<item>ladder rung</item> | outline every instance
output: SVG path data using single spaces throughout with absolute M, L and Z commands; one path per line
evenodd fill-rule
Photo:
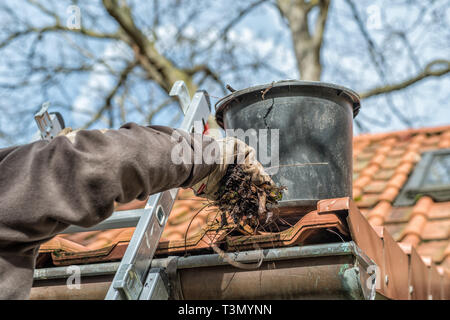
M 136 227 L 139 220 L 146 210 L 152 210 L 150 209 L 136 209 L 134 210 L 118 211 L 113 213 L 109 218 L 94 226 L 87 228 L 85 228 L 73 225 L 64 230 L 60 232 L 65 234 L 81 232 L 92 231 L 104 230 L 122 228 L 132 227 Z

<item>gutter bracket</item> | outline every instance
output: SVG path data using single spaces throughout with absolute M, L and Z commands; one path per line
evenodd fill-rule
M 369 257 L 358 247 L 354 241 L 348 242 L 351 244 L 353 253 L 356 259 L 355 270 L 359 275 L 359 285 L 363 295 L 364 299 L 369 300 L 374 300 L 376 296 L 376 281 L 379 276 L 378 272 L 378 268 L 375 262 Z
M 348 269 L 343 272 L 342 277 L 343 285 L 347 290 L 350 299 L 355 300 L 371 300 L 365 293 L 363 289 L 364 284 L 361 282 L 361 278 L 360 274 L 361 270 L 356 266 Z
M 176 300 L 184 300 L 184 296 L 182 290 L 180 278 L 180 276 L 178 272 L 178 261 L 179 257 L 177 256 L 171 256 L 173 257 L 168 257 L 169 261 L 166 268 L 166 272 L 169 279 L 170 291 L 170 298 Z
M 145 283 L 142 292 L 139 297 L 139 300 L 168 300 L 170 292 L 169 287 L 168 279 L 166 274 L 162 268 L 151 268 L 148 275 Z

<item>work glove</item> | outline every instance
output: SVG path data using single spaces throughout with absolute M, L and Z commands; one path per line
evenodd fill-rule
M 237 164 L 242 165 L 244 172 L 250 174 L 252 182 L 259 186 L 265 183 L 275 187 L 275 185 L 269 175 L 265 172 L 263 167 L 256 159 L 256 153 L 254 149 L 242 141 L 234 137 L 228 137 L 224 139 L 217 140 L 219 146 L 220 154 L 219 162 L 213 172 L 204 178 L 192 187 L 196 195 L 205 197 L 211 200 L 216 200 L 219 196 L 218 192 L 220 187 L 222 178 L 224 177 L 230 164 Z

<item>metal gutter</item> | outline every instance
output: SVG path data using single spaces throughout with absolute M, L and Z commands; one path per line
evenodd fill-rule
M 366 267 L 374 263 L 368 257 L 364 255 L 354 242 L 349 242 L 314 245 L 260 250 L 255 250 L 232 253 L 225 253 L 226 259 L 231 259 L 240 263 L 253 263 L 259 261 L 262 253 L 264 261 L 276 261 L 293 259 L 346 255 L 353 254 L 357 256 Z M 208 254 L 183 257 L 178 257 L 177 264 L 177 269 L 183 269 L 229 265 L 229 263 L 217 254 Z M 114 274 L 116 272 L 120 262 L 111 262 L 76 266 L 79 268 L 81 276 L 93 276 Z M 62 278 L 67 278 L 72 274 L 73 266 L 65 266 L 63 267 L 42 268 L 34 270 L 34 281 Z M 172 257 L 167 258 L 153 259 L 151 266 L 153 268 L 166 268 Z
M 182 293 L 182 297 L 186 299 L 210 298 L 214 299 L 267 298 L 292 298 L 296 299 L 305 298 L 334 299 L 340 298 L 359 299 L 375 299 L 375 281 L 369 281 L 371 276 L 370 270 L 375 270 L 373 261 L 369 258 L 358 248 L 354 242 L 337 243 L 246 251 L 235 253 L 224 253 L 225 258 L 217 254 L 200 255 L 185 257 L 175 257 L 176 261 L 175 271 L 179 289 Z M 107 263 L 78 266 L 82 284 L 84 279 L 108 276 L 113 276 L 117 270 L 119 262 Z M 35 270 L 34 279 L 37 286 L 41 283 L 49 280 L 66 279 L 73 274 L 73 267 L 69 266 Z M 237 268 L 229 264 L 228 259 L 243 264 L 258 262 L 262 258 L 263 262 L 259 268 L 250 270 Z M 174 257 L 152 260 L 152 267 L 166 269 Z M 35 297 L 42 297 L 39 291 L 48 290 L 48 286 L 33 288 Z M 100 286 L 98 290 L 104 290 L 104 286 Z M 230 274 L 235 279 L 229 280 Z M 99 292 L 94 295 L 99 297 Z M 68 294 L 63 294 L 66 299 Z M 224 288 L 224 280 L 227 284 Z
M 85 276 L 90 277 L 104 275 L 111 275 L 115 274 L 121 262 L 111 262 L 109 263 L 101 263 L 97 264 L 81 265 L 77 266 L 81 277 Z M 74 266 L 66 266 L 62 267 L 44 268 L 39 269 L 35 269 L 34 274 L 34 281 L 48 280 L 55 279 L 64 279 L 69 277 L 74 274 Z
M 276 261 L 303 258 L 308 258 L 334 256 L 354 254 L 366 265 L 371 263 L 369 258 L 362 254 L 354 242 L 345 242 L 341 243 L 337 243 L 303 246 L 257 250 L 247 251 L 232 253 L 226 253 L 227 259 L 231 259 L 240 263 L 251 263 L 258 262 L 262 257 L 264 261 Z M 179 257 L 177 265 L 177 269 L 183 269 L 229 265 L 228 262 L 217 254 L 210 254 L 206 255 L 200 255 L 188 257 Z M 170 258 L 164 259 L 157 259 L 152 263 L 152 267 L 158 267 L 165 268 L 170 260 Z

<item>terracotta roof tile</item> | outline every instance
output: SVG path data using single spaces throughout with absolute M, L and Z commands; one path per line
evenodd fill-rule
M 387 137 L 383 139 L 383 144 L 384 146 L 393 147 L 398 142 L 396 138 L 392 137 Z
M 422 215 L 416 215 L 411 219 L 406 227 L 403 232 L 403 238 L 402 242 L 410 244 L 414 246 L 414 247 L 418 245 L 421 239 L 421 235 L 422 231 L 424 228 L 427 221 L 426 217 Z
M 412 207 L 392 207 L 392 209 L 389 213 L 385 220 L 385 223 L 404 223 L 408 222 L 411 216 L 413 209 Z
M 417 151 L 408 151 L 403 157 L 399 159 L 398 164 L 408 162 L 412 163 L 416 163 L 419 162 L 421 157 L 419 152 Z M 396 167 L 398 166 L 393 166 Z
M 373 152 L 371 153 L 376 154 L 378 150 L 378 149 L 382 146 L 376 143 L 371 143 L 363 150 L 367 152 Z
M 362 195 L 362 193 L 363 195 L 362 188 L 357 188 L 353 187 L 352 191 L 353 197 L 354 200 L 357 201 L 361 200 Z
M 418 152 L 419 150 L 422 146 L 423 145 L 419 142 L 412 142 L 406 146 L 405 150 L 407 151 L 406 154 L 409 152 Z
M 450 242 L 449 242 L 444 252 L 444 256 L 445 258 L 449 258 L 450 256 Z
M 359 173 L 368 166 L 369 162 L 368 160 L 356 160 L 355 162 L 354 160 L 353 168 L 356 173 Z
M 413 209 L 411 214 L 411 218 L 403 232 L 402 237 L 403 238 L 402 242 L 410 244 L 416 247 L 424 237 L 421 232 L 424 230 L 427 223 L 427 217 L 432 205 L 433 205 L 433 200 L 429 197 L 421 197 L 417 202 Z
M 377 166 L 381 166 L 385 161 L 386 160 L 386 156 L 385 152 L 377 154 L 374 158 L 373 157 L 371 163 L 377 165 Z
M 375 153 L 374 151 L 360 151 L 362 152 L 358 152 L 354 153 L 354 156 L 358 162 L 366 162 L 367 160 L 367 163 L 372 159 Z
M 377 148 L 377 154 L 380 155 L 380 154 L 386 156 L 392 149 L 393 145 L 389 144 L 386 144 L 382 143 L 380 147 Z
M 396 158 L 401 157 L 406 153 L 407 149 L 406 147 L 393 147 L 391 151 L 389 153 L 390 156 Z
M 449 238 L 450 226 L 450 220 L 437 220 L 433 221 L 428 221 L 425 226 L 423 230 L 421 235 L 422 239 L 426 241 L 433 240 L 446 240 Z
M 353 186 L 357 188 L 363 188 L 368 184 L 370 183 L 371 179 L 369 176 L 365 175 L 360 177 L 354 182 Z
M 96 237 L 102 231 L 90 231 L 88 232 L 83 232 L 71 234 L 62 235 L 60 235 L 66 239 L 85 246 L 88 245 L 91 239 Z
M 364 194 L 359 198 L 361 199 L 355 199 L 357 205 L 361 208 L 370 208 L 377 204 L 379 200 L 379 195 L 375 194 Z
M 429 212 L 428 213 L 428 217 L 431 219 L 438 219 L 449 218 L 450 220 L 450 202 L 444 202 L 440 203 L 434 203 Z
M 449 242 L 445 240 L 443 241 L 430 241 L 424 242 L 419 245 L 417 249 L 418 253 L 422 256 L 430 256 L 435 263 L 440 264 L 444 259 L 444 252 L 446 247 L 448 243 Z
M 367 218 L 370 212 L 370 210 L 368 209 L 360 209 L 361 214 L 365 217 Z
M 86 247 L 73 241 L 68 240 L 59 235 L 53 238 L 40 246 L 40 252 L 52 252 L 57 251 L 76 252 L 80 252 L 89 251 L 89 248 Z
M 445 131 L 441 136 L 441 138 L 438 144 L 438 148 L 450 148 L 450 131 Z
M 422 144 L 428 146 L 430 145 L 437 146 L 437 145 L 440 141 L 441 140 L 441 136 L 439 135 L 432 135 L 423 141 Z
M 122 229 L 110 229 L 112 230 L 107 230 L 103 232 L 102 232 L 97 236 L 95 241 L 85 246 L 88 248 L 92 250 L 94 250 L 102 248 L 110 245 L 115 243 L 116 239 L 123 231 Z
M 448 140 L 443 140 L 439 142 L 438 147 L 439 148 L 450 148 L 450 139 L 446 139 Z
M 366 193 L 381 193 L 386 188 L 387 182 L 378 180 L 374 180 L 365 186 L 362 190 Z
M 382 227 L 384 222 L 384 219 L 382 217 L 378 216 L 373 216 L 368 220 L 371 226 L 376 227 Z
M 396 170 L 392 169 L 381 169 L 374 174 L 373 179 L 378 180 L 389 180 L 396 172 Z
M 395 167 L 395 171 L 396 173 L 400 173 L 407 174 L 408 175 L 411 171 L 413 167 L 413 163 L 409 162 L 404 162 L 406 163 L 403 163 L 396 168 Z
M 419 143 L 423 142 L 426 138 L 426 135 L 424 133 L 420 133 L 416 135 L 411 138 L 411 141 L 414 142 Z
M 399 190 L 402 188 L 406 181 L 408 177 L 406 174 L 402 173 L 397 173 L 388 181 L 387 186 L 389 187 L 393 187 Z
M 446 129 L 448 130 L 443 130 L 443 132 L 441 134 L 441 138 L 450 139 L 450 129 Z
M 387 157 L 385 161 L 382 163 L 381 164 L 381 168 L 386 169 L 394 169 L 398 167 L 402 162 L 406 162 L 402 159 L 404 158 L 396 157 Z
M 384 222 L 385 217 L 391 212 L 392 206 L 390 202 L 388 201 L 381 201 L 369 212 L 368 216 L 369 222 L 375 217 L 381 218 Z
M 434 204 L 433 199 L 427 196 L 423 196 L 425 197 L 422 197 L 418 200 L 413 209 L 412 216 L 418 215 L 422 215 L 427 216 L 433 204 Z
M 400 189 L 396 187 L 388 186 L 379 197 L 379 201 L 384 201 L 393 202 L 399 193 L 400 191 Z
M 385 224 L 384 226 L 387 230 L 397 242 L 398 241 L 402 238 L 403 230 L 404 230 L 406 226 L 406 223 L 396 223 L 394 224 Z
M 370 164 L 370 165 L 361 171 L 361 175 L 369 178 L 373 176 L 379 169 L 379 165 L 375 164 Z

